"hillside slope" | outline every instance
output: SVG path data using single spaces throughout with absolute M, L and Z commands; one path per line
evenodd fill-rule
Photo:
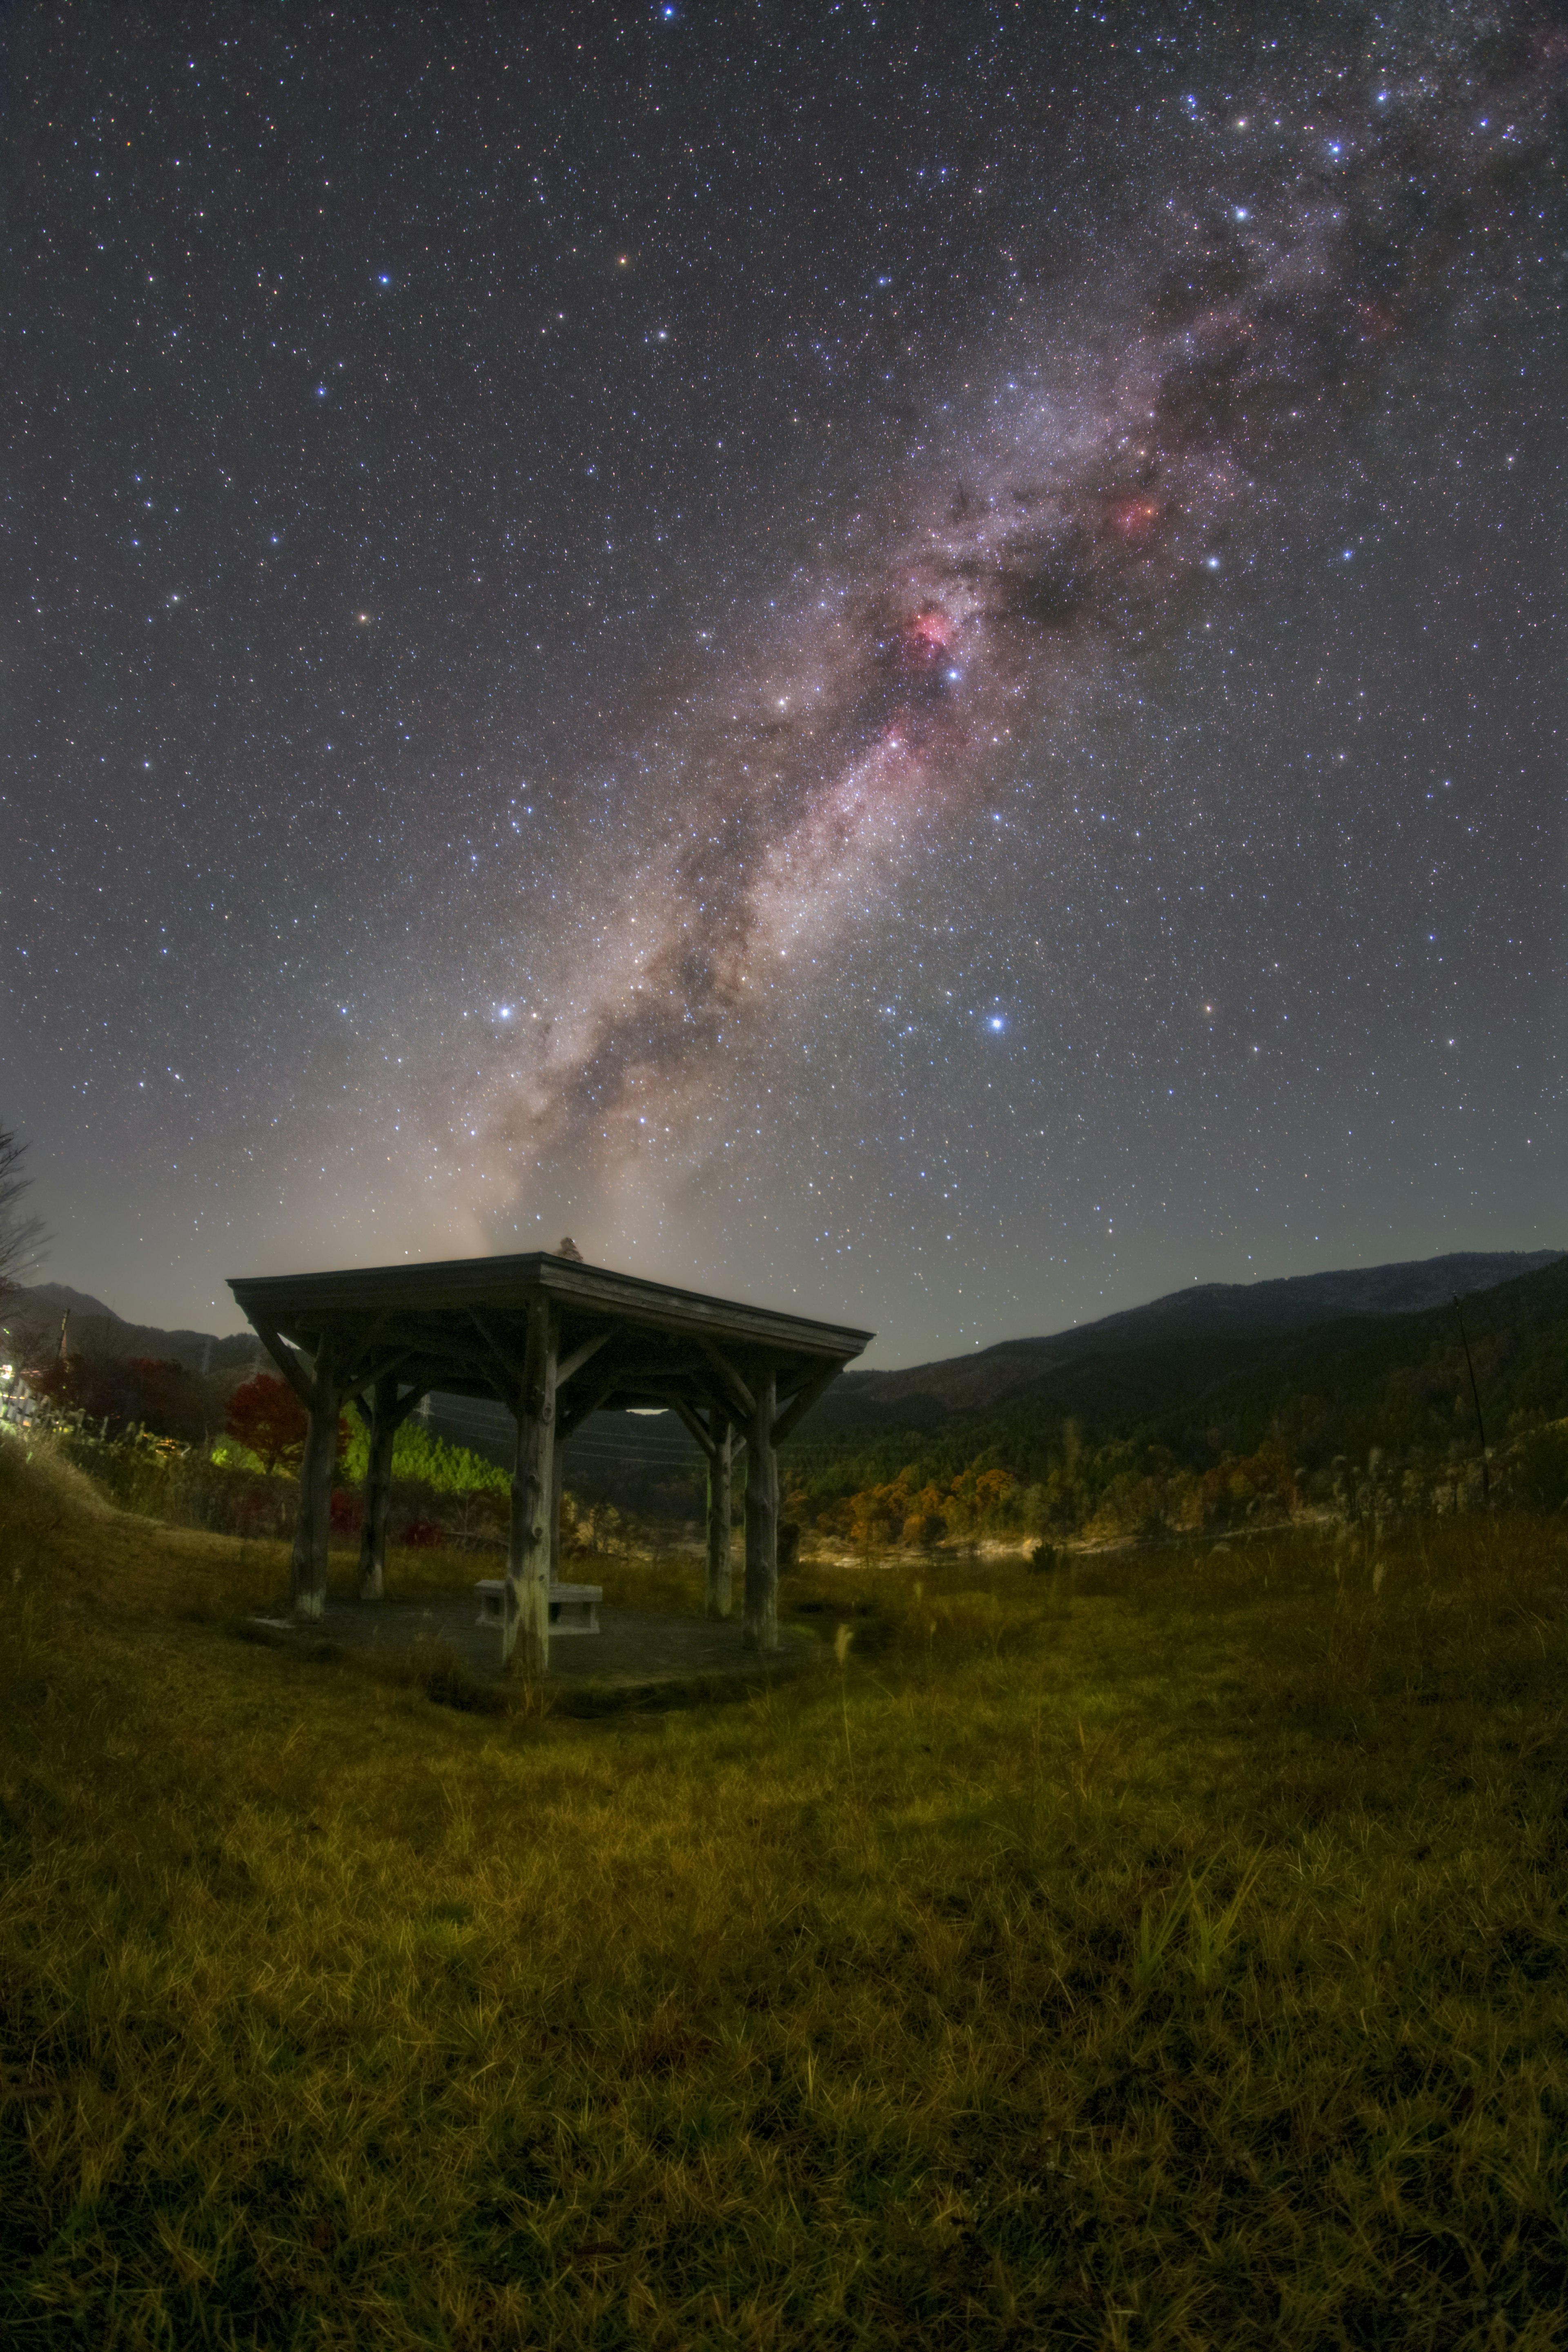
M 0 1324 L 19 1353 L 52 1356 L 57 1349 L 62 1316 L 69 1312 L 68 1345 L 73 1351 L 117 1360 L 138 1357 L 176 1361 L 187 1371 L 217 1373 L 247 1370 L 262 1356 L 259 1340 L 248 1329 L 225 1337 L 187 1329 L 169 1330 L 126 1321 L 95 1297 L 62 1284 L 47 1283 L 20 1288 L 0 1305 Z
M 935 1431 L 956 1416 L 988 1412 L 1064 1368 L 1094 1364 L 1085 1387 L 1085 1408 L 1116 1416 L 1152 1409 L 1177 1372 L 1187 1379 L 1194 1348 L 1221 1343 L 1249 1352 L 1276 1337 L 1348 1318 L 1383 1318 L 1445 1307 L 1455 1295 L 1472 1295 L 1561 1262 L 1562 1252 L 1454 1253 L 1429 1259 L 1242 1284 L 1204 1284 L 1050 1336 L 1005 1341 L 977 1353 L 891 1371 L 849 1370 L 810 1420 L 814 1437 L 869 1433 L 878 1426 Z
M 1070 1422 L 1075 1444 L 1101 1447 L 1134 1442 L 1166 1447 L 1184 1464 L 1201 1468 L 1277 1438 L 1310 1468 L 1342 1454 L 1363 1460 L 1370 1445 L 1442 1457 L 1454 1444 L 1474 1450 L 1476 1419 L 1458 1317 L 1450 1302 L 1407 1314 L 1353 1312 L 1294 1331 L 1197 1327 L 1131 1345 L 1094 1345 L 1072 1360 L 1040 1362 L 994 1402 L 942 1405 L 931 1385 L 913 1393 L 907 1415 L 895 1397 L 873 1412 L 834 1412 L 837 1391 L 803 1428 L 797 1459 L 803 1471 L 827 1477 L 840 1462 L 847 1483 L 888 1475 L 910 1457 L 941 1474 L 990 1451 L 1020 1478 L 1039 1478 L 1062 1453 Z M 1490 1444 L 1524 1422 L 1568 1413 L 1568 1258 L 1562 1257 L 1466 1298 L 1465 1321 Z

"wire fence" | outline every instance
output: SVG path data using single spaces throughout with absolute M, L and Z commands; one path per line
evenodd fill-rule
M 608 1412 L 590 1417 L 565 1443 L 570 1459 L 626 1465 L 689 1465 L 701 1459 L 698 1447 L 676 1414 L 634 1415 Z M 437 1391 L 427 1396 L 420 1415 L 437 1433 L 452 1435 L 466 1443 L 510 1449 L 515 1440 L 515 1422 L 507 1408 L 498 1402 Z
M 676 1413 L 606 1412 L 592 1415 L 564 1442 L 569 1460 L 584 1465 L 626 1467 L 689 1466 L 703 1459 L 696 1444 Z M 515 1423 L 510 1410 L 497 1402 L 437 1391 L 428 1394 L 419 1412 L 433 1431 L 478 1448 L 504 1449 L 508 1459 L 515 1442 Z M 828 1435 L 805 1433 L 792 1441 L 791 1458 L 798 1467 L 827 1466 L 835 1460 L 864 1452 L 870 1438 L 866 1431 L 858 1430 Z M 743 1442 L 736 1445 L 736 1460 L 743 1451 Z

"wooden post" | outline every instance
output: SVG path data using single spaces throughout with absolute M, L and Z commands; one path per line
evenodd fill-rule
M 397 1432 L 426 1393 L 416 1386 L 400 1401 L 395 1372 L 380 1375 L 374 1383 L 372 1409 L 367 1416 L 363 1404 L 358 1407 L 369 1433 L 359 1560 L 359 1597 L 363 1601 L 384 1598 L 386 1529 L 389 1512 L 392 1461 Z
M 714 1408 L 710 1416 L 712 1445 L 708 1457 L 707 1500 L 707 1555 L 705 1612 L 710 1618 L 729 1619 L 732 1603 L 731 1546 L 731 1482 L 733 1435 L 731 1421 Z
M 777 1378 L 771 1369 L 757 1381 L 747 1435 L 748 1453 L 745 1494 L 745 1577 L 743 1647 L 766 1654 L 778 1649 L 776 1538 L 778 1509 L 776 1459 L 773 1442 Z
M 338 1369 L 330 1339 L 323 1334 L 318 1344 L 309 1397 L 307 1435 L 300 1475 L 300 1496 L 291 1562 L 291 1597 L 294 1614 L 300 1619 L 320 1620 L 325 1610 L 331 1485 L 336 1452 L 339 1414 Z
M 558 1430 L 552 1448 L 552 1467 L 549 1527 L 550 1540 L 549 1559 L 549 1581 L 552 1584 L 559 1583 L 561 1562 L 561 1518 L 564 1487 L 565 1447 Z
M 392 1416 L 395 1402 L 395 1377 L 384 1374 L 374 1382 L 367 1424 L 367 1463 L 363 1492 L 363 1509 L 359 1559 L 359 1596 L 362 1601 L 380 1600 L 384 1595 L 385 1529 L 389 1506 L 391 1463 L 395 1433 Z
M 517 1406 L 517 1452 L 513 1480 L 503 1636 L 503 1664 L 518 1647 L 525 1674 L 532 1678 L 548 1671 L 550 1542 L 547 1519 L 552 1492 L 557 1334 L 550 1304 L 542 1295 L 530 1298 L 523 1381 Z

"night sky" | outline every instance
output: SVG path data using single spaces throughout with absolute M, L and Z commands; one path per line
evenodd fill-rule
M 551 1245 L 567 1230 L 595 1262 L 878 1327 L 877 1360 L 910 1360 L 1083 1318 L 1178 1286 L 1471 1248 L 1568 1244 L 1564 1195 L 1564 109 L 1568 18 L 1549 9 L 884 6 L 11 8 L 5 19 L 6 718 L 0 746 L 4 1118 L 29 1135 L 54 1275 L 144 1320 L 233 1328 L 224 1275 Z

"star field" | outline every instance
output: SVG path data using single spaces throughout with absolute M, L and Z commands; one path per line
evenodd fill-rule
M 6 20 L 9 722 L 3 747 L 5 1114 L 28 1134 L 57 1274 L 147 1319 L 211 1325 L 225 1274 L 577 1241 L 603 1263 L 876 1324 L 885 1361 L 1050 1328 L 1190 1281 L 1563 1239 L 1563 109 L 1568 30 L 1547 10 L 883 9 L 332 10 L 13 11 Z

